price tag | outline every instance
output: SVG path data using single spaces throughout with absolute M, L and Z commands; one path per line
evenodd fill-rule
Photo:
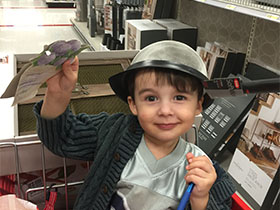
M 226 9 L 235 10 L 236 6 L 234 5 L 227 4 L 225 7 Z
M 269 19 L 274 20 L 278 20 L 279 18 L 279 16 L 277 15 L 272 14 L 268 14 L 265 16 Z

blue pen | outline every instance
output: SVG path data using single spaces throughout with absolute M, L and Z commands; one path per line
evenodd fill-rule
M 194 186 L 194 183 L 191 182 L 188 186 L 181 200 L 177 209 L 178 210 L 184 210 L 188 202 L 192 191 Z

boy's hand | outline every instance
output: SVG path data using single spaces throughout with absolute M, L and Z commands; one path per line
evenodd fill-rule
M 64 112 L 69 103 L 71 98 L 72 92 L 76 84 L 78 76 L 79 62 L 77 55 L 73 60 L 67 60 L 62 66 L 62 70 L 52 77 L 47 80 L 47 90 L 42 107 L 41 112 L 42 117 L 50 119 L 55 118 Z
M 47 91 L 51 94 L 57 94 L 59 95 L 64 93 L 68 94 L 71 93 L 75 86 L 77 81 L 78 75 L 79 61 L 77 57 L 77 56 L 72 60 L 67 60 L 62 66 L 62 70 L 52 77 L 47 80 L 47 85 L 48 87 Z
M 192 209 L 201 209 L 199 210 L 206 209 L 206 208 L 209 198 L 209 192 L 217 177 L 217 175 L 214 167 L 213 166 L 211 161 L 205 156 L 193 157 L 195 156 L 191 153 L 187 153 L 186 157 L 189 163 L 186 167 L 188 171 L 185 177 L 185 179 L 187 183 L 193 182 L 195 185 L 190 198 Z

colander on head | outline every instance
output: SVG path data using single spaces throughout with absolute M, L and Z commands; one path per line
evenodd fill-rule
M 134 58 L 130 66 L 123 72 L 117 74 L 109 78 L 109 82 L 111 87 L 118 97 L 120 97 L 123 101 L 127 102 L 127 97 L 129 93 L 127 85 L 127 76 L 132 72 L 145 68 L 164 68 L 171 69 L 177 71 L 183 72 L 190 75 L 195 77 L 201 81 L 208 80 L 206 67 L 203 61 L 196 51 L 195 52 L 192 48 L 185 44 L 177 41 L 169 40 L 161 41 L 149 45 L 142 49 L 138 53 Z

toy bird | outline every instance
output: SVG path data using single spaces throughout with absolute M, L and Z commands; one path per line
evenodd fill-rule
M 5 98 L 14 97 L 13 105 L 26 101 L 36 96 L 41 85 L 48 79 L 54 75 L 61 70 L 61 67 L 64 62 L 69 59 L 74 59 L 75 56 L 85 49 L 89 47 L 88 45 L 83 45 L 77 40 L 63 41 L 65 40 L 58 40 L 49 45 L 44 46 L 44 50 L 36 57 L 32 59 L 20 69 L 19 73 L 15 76 L 6 89 L 1 98 Z

